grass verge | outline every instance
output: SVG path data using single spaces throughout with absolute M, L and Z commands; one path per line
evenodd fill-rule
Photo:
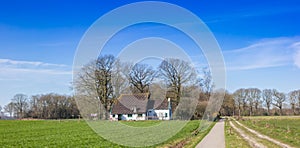
M 189 143 L 192 135 L 194 131 L 198 129 L 201 122 L 201 120 L 190 120 L 192 121 L 188 122 L 186 126 L 181 129 L 181 131 L 171 138 L 165 142 L 160 145 L 159 147 L 175 147 L 179 145 L 185 145 Z M 202 134 L 202 133 L 203 132 L 199 133 Z
M 190 138 L 188 143 L 183 147 L 187 148 L 192 148 L 196 147 L 197 144 L 207 135 L 216 123 L 217 122 L 212 122 L 207 129 L 204 130 L 200 132 L 195 136 L 194 135 Z

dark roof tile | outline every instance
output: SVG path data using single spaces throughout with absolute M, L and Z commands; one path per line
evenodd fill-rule
M 140 94 L 125 94 L 120 96 L 113 105 L 112 112 L 112 114 L 131 114 L 138 113 L 136 114 L 142 113 L 146 113 L 148 109 L 168 109 L 168 101 L 167 99 L 159 100 L 161 99 L 152 100 L 154 99 L 149 99 L 149 94 L 147 93 L 144 93 Z

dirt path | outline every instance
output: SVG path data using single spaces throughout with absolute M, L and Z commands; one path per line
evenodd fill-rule
M 249 143 L 251 147 L 260 148 L 266 148 L 264 145 L 258 142 L 253 138 L 244 133 L 242 130 L 237 127 L 230 121 L 229 122 L 230 126 L 236 131 L 237 131 L 238 134 Z
M 256 131 L 245 126 L 239 122 L 235 120 L 235 122 L 239 125 L 243 127 L 250 132 L 254 134 L 258 137 L 262 139 L 264 139 L 274 143 L 284 148 L 292 148 L 292 147 L 286 144 L 280 142 L 274 139 L 260 133 Z
M 197 148 L 225 148 L 225 141 L 224 126 L 224 122 L 222 118 L 218 123 L 215 124 L 215 125 L 208 134 L 204 138 L 196 147 Z

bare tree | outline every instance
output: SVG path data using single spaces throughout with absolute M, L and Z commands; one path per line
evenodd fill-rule
M 246 89 L 247 98 L 249 103 L 249 113 L 251 117 L 253 114 L 253 106 L 257 112 L 258 108 L 258 107 L 260 103 L 261 91 L 259 89 L 255 88 L 248 88 L 250 89 Z
M 14 117 L 13 116 L 15 110 L 15 106 L 13 102 L 10 102 L 10 103 L 4 106 L 4 111 L 8 113 L 9 113 L 10 117 Z
M 36 118 L 38 117 L 38 101 L 40 96 L 38 95 L 34 95 L 30 97 L 29 105 L 30 107 L 30 116 Z
M 223 116 L 227 116 L 234 115 L 235 105 L 235 103 L 234 96 L 226 91 L 225 94 L 222 106 L 220 110 L 220 114 Z
M 235 91 L 233 95 L 234 100 L 236 105 L 237 105 L 238 111 L 238 115 L 241 116 L 241 112 L 243 108 L 244 110 L 246 105 L 245 99 L 246 101 L 245 89 L 239 89 Z
M 93 98 L 99 101 L 102 104 L 98 104 L 99 108 L 103 105 L 105 111 L 104 118 L 108 118 L 108 112 L 110 109 L 113 102 L 113 96 L 114 98 L 113 90 L 112 77 L 113 67 L 116 60 L 114 56 L 110 55 L 103 55 L 105 56 L 100 56 L 96 61 L 92 61 L 82 68 L 78 76 L 76 76 L 74 85 L 78 96 L 86 96 L 82 98 Z
M 14 103 L 15 109 L 16 109 L 18 118 L 23 118 L 25 114 L 25 112 L 28 106 L 28 101 L 27 103 L 28 97 L 26 95 L 22 94 L 17 94 L 13 97 L 12 102 Z
M 235 91 L 234 95 L 235 101 L 236 103 L 242 105 L 242 110 L 240 108 L 239 113 L 241 110 L 243 115 L 246 115 L 246 113 L 248 106 L 248 90 L 243 88 L 238 89 L 237 91 Z M 241 115 L 241 113 L 238 114 Z
M 177 106 L 180 100 L 182 86 L 185 85 L 187 85 L 195 83 L 197 79 L 196 73 L 192 66 L 187 62 L 179 59 L 175 59 L 169 58 L 171 59 L 166 59 L 163 61 L 161 63 L 159 67 L 159 74 L 162 79 L 165 80 L 166 83 L 173 93 L 174 98 L 173 96 L 172 98 L 175 106 Z
M 289 93 L 289 99 L 291 107 L 293 111 L 293 114 L 296 115 L 296 107 L 298 103 L 300 108 L 300 90 L 296 90 Z
M 265 104 L 267 108 L 267 114 L 270 115 L 270 110 L 273 99 L 273 94 L 271 89 L 264 89 L 262 93 L 262 97 Z
M 254 98 L 252 97 L 252 93 L 251 89 L 247 89 L 245 90 L 246 94 L 246 98 L 249 104 L 249 114 L 251 117 L 253 110 Z
M 154 82 L 151 84 L 149 89 L 150 89 L 151 94 L 151 98 L 156 99 L 165 99 L 162 97 L 166 96 L 167 89 L 163 82 L 159 81 L 158 82 Z
M 1 105 L 0 106 L 0 120 L 3 115 L 2 109 L 3 109 Z
M 274 97 L 274 101 L 276 101 L 272 104 L 277 107 L 278 107 L 280 111 L 280 115 L 282 115 L 282 109 L 283 103 L 286 99 L 286 97 L 284 93 L 279 92 L 275 89 L 272 90 Z
M 243 115 L 247 115 L 248 105 L 249 107 L 248 102 L 247 96 L 246 89 L 241 89 L 243 90 L 242 93 L 242 97 L 243 95 L 242 99 L 243 113 Z
M 153 80 L 156 76 L 156 72 L 151 66 L 144 64 L 135 64 L 129 74 L 129 81 L 131 85 L 131 89 L 133 93 L 148 93 L 149 91 L 149 87 Z
M 120 63 L 122 62 L 118 59 L 116 59 L 114 65 L 112 72 L 112 78 L 113 94 L 113 98 L 118 98 L 122 93 L 126 93 L 127 89 L 128 89 L 127 87 L 129 82 L 127 76 L 129 72 L 131 65 L 132 64 L 126 63 Z
M 99 99 L 104 106 L 107 111 L 108 111 L 110 107 L 110 103 L 113 95 L 113 91 L 111 78 L 112 75 L 113 65 L 115 61 L 115 60 L 114 56 L 110 55 L 106 55 L 106 56 L 100 56 L 96 62 L 96 68 L 95 72 L 96 80 L 96 90 Z
M 210 72 L 209 68 L 205 67 L 204 69 L 203 67 L 202 74 L 203 72 L 203 77 L 200 81 L 200 85 L 202 89 L 202 90 L 208 97 L 209 98 L 214 86 L 213 84 L 211 72 Z

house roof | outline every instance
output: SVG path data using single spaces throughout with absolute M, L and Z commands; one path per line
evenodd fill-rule
M 166 99 L 149 99 L 148 103 L 147 104 L 147 109 L 154 109 L 159 110 L 164 109 L 168 109 L 168 100 Z
M 112 114 L 132 114 L 136 113 L 138 114 L 142 113 L 146 113 L 148 109 L 168 109 L 168 100 L 166 99 L 149 99 L 149 93 L 142 93 L 140 94 L 124 94 L 119 97 L 113 105 L 112 110 Z

